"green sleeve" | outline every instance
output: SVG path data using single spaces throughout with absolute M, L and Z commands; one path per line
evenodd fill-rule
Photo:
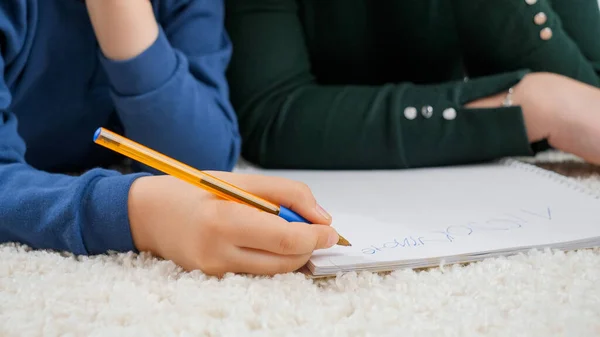
M 556 13 L 561 19 L 563 27 L 566 33 L 579 48 L 583 56 L 590 64 L 593 68 L 596 74 L 600 77 L 600 6 L 597 0 L 552 0 L 552 7 Z
M 430 85 L 416 85 L 409 83 L 391 83 L 382 86 L 342 85 L 320 85 L 311 71 L 310 59 L 303 36 L 303 30 L 297 14 L 296 2 L 292 0 L 228 0 L 226 25 L 234 46 L 234 54 L 228 73 L 232 101 L 238 114 L 243 141 L 243 157 L 256 164 L 269 168 L 322 169 L 388 169 L 471 163 L 512 155 L 531 155 L 532 150 L 528 142 L 520 107 L 489 109 L 467 109 L 463 107 L 466 102 L 500 92 L 517 83 L 527 71 L 519 71 L 483 78 Z M 405 110 L 413 107 L 419 112 L 414 119 L 406 118 Z M 428 119 L 421 113 L 422 107 L 432 106 L 433 113 Z M 446 109 L 456 109 L 456 118 L 443 118 Z
M 537 72 L 552 72 L 566 76 L 594 86 L 600 86 L 600 13 L 597 0 L 517 0 L 513 1 L 499 0 L 453 0 L 454 15 L 466 62 L 466 67 L 473 76 L 481 76 L 524 68 Z M 551 36 L 548 40 L 541 37 L 543 29 L 551 31 Z M 536 22 L 536 15 L 545 16 L 545 20 Z

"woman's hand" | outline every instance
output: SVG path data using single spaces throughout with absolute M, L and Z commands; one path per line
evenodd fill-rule
M 317 203 L 311 192 L 305 185 L 282 178 L 214 172 L 213 175 L 266 199 L 292 209 L 316 225 L 301 223 L 290 223 L 281 218 L 238 203 L 221 199 L 197 187 L 170 176 L 155 176 L 139 178 L 130 188 L 129 213 L 132 233 L 135 245 L 141 251 L 148 251 L 156 255 L 173 261 L 187 270 L 199 269 L 208 274 L 219 275 L 229 272 L 268 275 L 295 271 L 307 262 L 314 250 L 331 247 L 337 243 L 339 237 L 336 231 L 330 226 L 331 218 Z
M 576 155 L 591 163 L 600 164 L 600 89 L 561 75 L 546 73 L 535 73 L 526 76 L 520 84 L 515 87 L 514 97 L 515 103 L 522 106 L 526 124 L 532 142 L 546 138 L 551 146 L 559 150 Z
M 600 164 L 600 89 L 564 76 L 544 73 L 545 74 L 535 74 L 524 80 L 522 89 L 525 102 L 523 106 L 524 112 L 530 120 L 527 127 L 537 125 L 547 125 L 547 138 L 550 145 L 557 149 L 576 155 L 591 163 Z
M 151 2 L 147 0 L 86 0 L 87 9 L 99 44 L 103 53 L 108 59 L 117 60 L 125 60 L 136 57 L 144 51 L 154 43 L 158 36 L 159 28 L 155 18 Z
M 583 83 L 564 76 L 550 73 L 533 73 L 526 76 L 519 84 L 514 87 L 513 104 L 522 107 L 528 137 L 530 142 L 535 142 L 545 139 L 556 149 L 576 155 L 591 163 L 600 164 L 600 89 Z M 471 102 L 466 106 L 480 108 L 501 106 L 506 93 L 500 94 Z

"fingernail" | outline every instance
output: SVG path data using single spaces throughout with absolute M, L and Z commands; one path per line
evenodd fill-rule
M 331 218 L 330 214 L 325 211 L 318 203 L 316 208 L 318 213 L 320 214 L 327 220 L 331 219 Z
M 338 234 L 334 232 L 335 233 L 330 234 L 328 238 L 327 246 L 328 248 L 333 246 L 338 243 L 339 238 Z

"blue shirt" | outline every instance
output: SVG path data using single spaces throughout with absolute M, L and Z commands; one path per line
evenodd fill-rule
M 240 140 L 235 114 L 229 102 L 225 71 L 230 58 L 231 46 L 223 26 L 224 4 L 216 0 L 152 0 L 154 11 L 160 26 L 159 36 L 152 46 L 133 59 L 117 62 L 105 58 L 99 49 L 84 3 L 76 0 L 21 0 L 1 2 L 0 7 L 0 170 L 0 242 L 20 242 L 35 248 L 68 251 L 77 254 L 96 254 L 105 252 L 134 250 L 128 219 L 127 201 L 130 185 L 138 177 L 152 173 L 142 171 L 127 176 L 105 168 L 124 158 L 92 142 L 94 131 L 103 126 L 199 169 L 231 170 L 239 156 Z M 84 172 L 78 176 L 66 175 L 72 172 Z

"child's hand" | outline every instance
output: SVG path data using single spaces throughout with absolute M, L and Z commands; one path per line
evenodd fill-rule
M 217 172 L 211 172 L 217 177 L 268 200 L 292 209 L 316 225 L 289 222 L 277 216 L 234 202 L 221 199 L 202 189 L 170 176 L 154 176 L 140 178 L 131 186 L 129 200 L 129 215 L 134 243 L 140 251 L 149 251 L 156 255 L 173 261 L 187 270 L 199 269 L 208 274 L 221 275 L 228 272 L 270 275 L 294 271 L 306 263 L 315 249 L 327 248 L 336 244 L 339 236 L 330 225 L 331 219 L 317 204 L 310 190 L 303 184 L 280 178 Z

